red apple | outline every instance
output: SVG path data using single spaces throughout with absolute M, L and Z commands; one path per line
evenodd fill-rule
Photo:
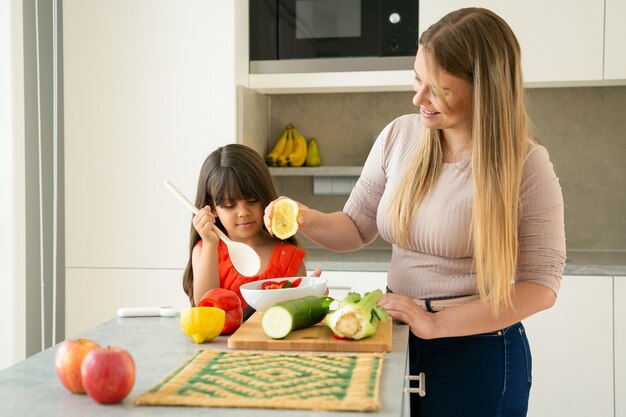
M 100 404 L 108 404 L 121 402 L 131 391 L 135 380 L 135 365 L 132 357 L 128 351 L 122 348 L 116 347 L 109 347 L 102 349 L 96 349 L 88 353 L 83 362 L 81 370 L 83 385 L 88 395 Z
M 85 356 L 91 351 L 97 348 L 101 348 L 99 344 L 92 340 L 84 338 L 78 338 L 64 341 L 60 344 L 55 353 L 54 363 L 57 374 L 62 383 L 71 393 L 84 394 L 85 390 L 82 383 L 81 368 Z

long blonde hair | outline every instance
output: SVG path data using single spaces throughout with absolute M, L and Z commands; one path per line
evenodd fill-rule
M 469 81 L 473 86 L 472 130 L 471 134 L 472 150 L 471 158 L 474 194 L 472 218 L 472 236 L 478 288 L 482 300 L 489 303 L 496 315 L 500 305 L 511 306 L 511 283 L 516 270 L 518 251 L 519 196 L 523 162 L 529 142 L 530 126 L 527 114 L 522 79 L 519 43 L 507 23 L 491 11 L 480 8 L 466 8 L 452 12 L 430 27 L 420 36 L 419 45 L 425 54 L 428 71 L 434 74 L 434 89 L 438 89 L 436 73 L 440 70 Z M 399 186 L 391 206 L 392 229 L 400 244 L 408 244 L 408 226 L 419 205 L 433 188 L 443 163 L 443 137 L 441 131 L 422 128 L 416 153 L 408 172 L 415 175 L 406 175 Z

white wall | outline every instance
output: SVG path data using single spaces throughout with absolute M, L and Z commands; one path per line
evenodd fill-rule
M 168 177 L 193 200 L 200 167 L 206 156 L 218 146 L 236 141 L 236 74 L 247 74 L 239 65 L 248 65 L 235 57 L 235 43 L 242 40 L 235 34 L 236 11 L 245 1 L 163 0 L 102 0 L 98 1 L 64 0 L 65 144 L 66 284 L 66 336 L 70 337 L 94 324 L 112 317 L 117 307 L 160 303 L 178 306 L 187 304 L 181 285 L 181 273 L 187 261 L 187 245 L 191 214 L 162 184 Z M 121 276 L 126 284 L 119 291 L 99 292 L 103 285 L 117 286 Z
M 24 131 L 23 97 L 22 10 L 21 1 L 0 1 L 0 92 L 0 141 L 0 330 L 3 340 L 0 344 L 0 369 L 4 369 L 25 357 L 25 317 L 24 258 Z

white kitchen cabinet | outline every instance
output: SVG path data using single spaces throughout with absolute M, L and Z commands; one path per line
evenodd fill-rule
M 613 276 L 564 276 L 556 305 L 550 309 L 532 316 L 523 322 L 530 343 L 533 363 L 533 380 L 531 390 L 528 417 L 559 416 L 589 416 L 610 417 L 614 416 L 613 360 L 614 351 L 613 342 Z
M 86 298 L 93 295 L 84 284 L 88 282 L 98 289 L 109 274 L 121 270 L 136 270 L 138 275 L 156 275 L 185 267 L 188 255 L 188 239 L 192 215 L 163 185 L 164 178 L 170 179 L 193 200 L 201 164 L 209 153 L 219 146 L 236 141 L 236 86 L 247 73 L 247 56 L 241 60 L 239 41 L 245 37 L 235 31 L 248 30 L 243 26 L 235 26 L 240 7 L 248 1 L 208 2 L 201 0 L 122 0 L 94 1 L 68 0 L 63 2 L 65 197 L 65 244 L 68 335 L 74 327 L 73 320 L 93 321 L 97 312 L 77 308 L 72 297 Z M 121 292 L 113 291 L 111 303 L 124 297 Z M 155 285 L 146 285 L 142 290 L 158 292 Z M 71 268 L 79 268 L 82 272 L 78 276 Z
M 379 92 L 402 91 L 411 91 L 414 77 L 414 70 L 410 66 L 403 70 L 371 71 L 320 72 L 312 73 L 249 74 L 249 88 L 264 94 L 319 93 L 358 92 Z
M 329 296 L 339 300 L 343 299 L 350 291 L 358 292 L 362 295 L 366 292 L 372 291 L 376 289 L 380 289 L 385 292 L 387 277 L 387 272 L 357 271 L 323 271 L 322 277 L 327 278 L 328 282 Z
M 606 7 L 605 24 L 605 55 L 604 78 L 608 80 L 613 80 L 617 79 L 626 80 L 626 49 L 625 45 L 626 37 L 626 26 L 624 22 L 626 19 L 626 1 L 622 0 L 606 0 L 605 7 Z
M 524 80 L 530 87 L 534 84 L 583 82 L 591 80 L 602 80 L 603 72 L 604 0 L 582 0 L 575 2 L 567 0 L 555 0 L 547 2 L 542 0 L 512 1 L 487 0 L 479 2 L 464 0 L 448 0 L 444 2 L 435 0 L 420 0 L 420 18 L 419 27 L 421 32 L 448 12 L 464 7 L 477 6 L 488 8 L 504 18 L 514 31 L 521 45 Z
M 66 271 L 66 338 L 74 337 L 79 333 L 114 317 L 119 307 L 154 307 L 169 306 L 173 307 L 178 311 L 190 307 L 189 301 L 182 287 L 182 270 L 174 270 L 98 269 L 71 268 Z
M 235 7 L 232 2 L 206 2 L 199 0 L 129 1 L 123 0 L 88 2 L 73 0 L 64 2 L 65 164 L 66 263 L 71 267 L 97 267 L 148 268 L 183 267 L 186 262 L 187 244 L 191 215 L 162 184 L 168 177 L 193 199 L 200 167 L 206 156 L 218 146 L 235 141 L 236 133 L 235 24 Z
M 626 417 L 626 398 L 623 396 L 626 391 L 626 276 L 615 276 L 614 280 L 614 333 L 615 345 L 614 349 L 615 357 L 615 417 Z

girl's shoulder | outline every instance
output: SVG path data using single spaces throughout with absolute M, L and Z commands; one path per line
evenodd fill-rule
M 225 243 L 221 240 L 219 240 L 217 245 L 218 259 L 219 262 L 224 262 L 225 260 L 229 258 L 228 248 Z M 203 245 L 203 241 L 199 240 L 196 244 L 193 250 L 194 252 L 202 249 Z

